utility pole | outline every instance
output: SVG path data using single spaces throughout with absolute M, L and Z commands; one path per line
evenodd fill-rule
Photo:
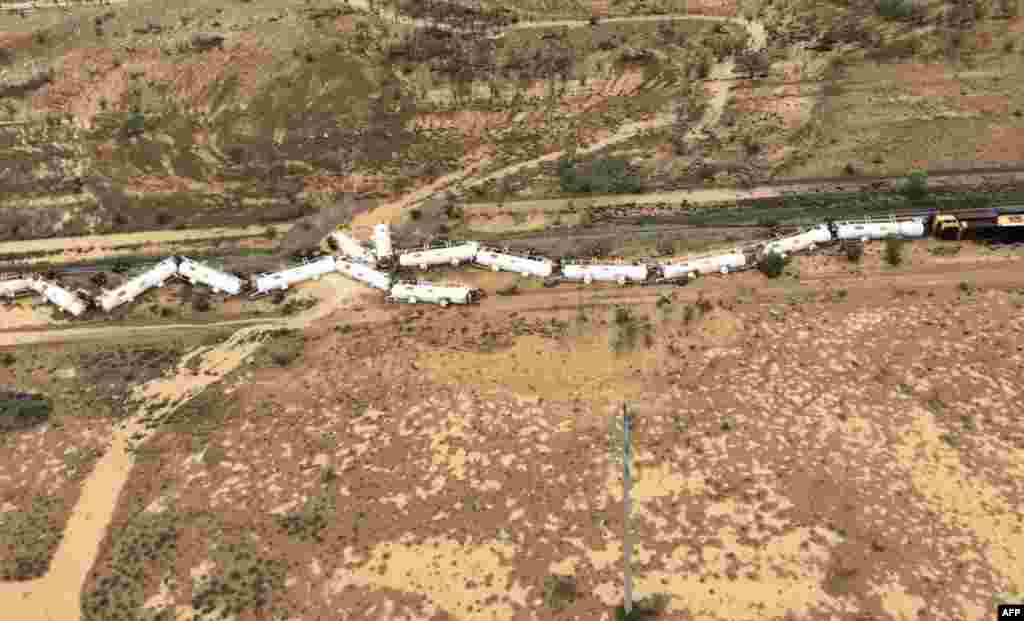
M 630 467 L 632 451 L 631 446 L 631 425 L 632 419 L 627 408 L 627 404 L 623 402 L 623 464 L 624 486 L 624 611 L 627 617 L 631 614 L 633 601 L 632 596 L 632 580 L 631 563 L 632 549 L 631 526 L 631 490 L 632 484 Z

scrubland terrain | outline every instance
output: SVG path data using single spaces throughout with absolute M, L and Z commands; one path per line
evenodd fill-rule
M 778 279 L 752 272 L 706 277 L 684 287 L 546 286 L 511 274 L 459 269 L 457 279 L 492 293 L 479 306 L 444 309 L 385 305 L 381 295 L 337 276 L 300 286 L 286 299 L 230 300 L 179 284 L 162 288 L 110 316 L 90 314 L 78 326 L 25 299 L 0 307 L 0 600 L 6 615 L 21 620 L 610 619 L 622 596 L 621 406 L 635 411 L 634 561 L 637 598 L 657 596 L 661 618 L 705 620 L 990 618 L 995 605 L 1024 595 L 1020 381 L 1024 371 L 1024 258 L 1019 247 L 923 240 L 906 245 L 893 265 L 883 244 L 869 244 L 858 263 L 833 250 L 794 259 Z M 904 16 L 901 2 L 762 2 L 651 0 L 640 2 L 383 3 L 268 0 L 218 4 L 141 1 L 0 15 L 0 116 L 0 272 L 192 253 L 233 269 L 285 261 L 341 214 L 363 238 L 369 225 L 388 221 L 402 240 L 474 234 L 551 253 L 674 257 L 763 237 L 773 216 L 763 204 L 696 212 L 710 227 L 698 230 L 664 220 L 647 227 L 593 220 L 600 204 L 628 214 L 675 201 L 712 204 L 782 195 L 756 183 L 826 177 L 903 176 L 907 170 L 1013 166 L 1022 159 L 1020 4 L 918 2 Z M 71 271 L 60 273 L 62 284 L 94 290 L 116 284 L 134 272 Z M 777 213 L 814 219 L 842 208 L 786 197 Z M 597 195 L 647 193 L 649 201 L 602 199 Z M 1000 197 L 1016 197 L 1018 179 L 1006 175 Z M 445 281 L 457 272 L 437 268 L 426 277 Z M 40 238 L 83 234 L 74 243 Z
M 886 264 L 882 245 L 869 245 L 859 264 L 829 255 L 798 258 L 774 281 L 752 272 L 704 279 L 686 287 L 541 289 L 505 274 L 466 273 L 465 280 L 506 291 L 440 322 L 438 312 L 389 306 L 351 286 L 335 291 L 330 308 L 306 310 L 288 325 L 219 329 L 174 339 L 163 333 L 123 342 L 123 328 L 107 328 L 79 345 L 22 345 L 1 351 L 0 386 L 52 399 L 50 420 L 3 432 L 4 482 L 1 561 L 7 580 L 0 593 L 27 620 L 38 611 L 86 619 L 155 618 L 315 619 L 319 618 L 608 618 L 621 595 L 621 470 L 616 416 L 624 399 L 634 407 L 636 579 L 638 596 L 668 596 L 663 618 L 726 619 L 908 619 L 925 607 L 967 619 L 987 619 L 994 604 L 1024 587 L 1019 518 L 1013 501 L 1022 492 L 1017 380 L 1024 365 L 1020 250 L 922 241 L 906 247 L 899 266 Z
M 876 2 L 610 2 L 437 4 L 258 0 L 220 5 L 144 1 L 0 15 L 0 115 L 1 239 L 137 230 L 249 225 L 292 220 L 333 203 L 342 190 L 388 200 L 462 186 L 471 200 L 530 198 L 573 192 L 556 165 L 564 154 L 583 176 L 608 160 L 624 162 L 633 189 L 652 192 L 694 183 L 728 187 L 772 179 L 871 174 L 905 175 L 910 168 L 941 169 L 1014 164 L 1021 160 L 1021 16 L 1017 2 L 889 2 L 913 8 L 906 13 L 879 10 Z M 622 191 L 615 182 L 595 184 L 591 192 Z M 401 214 L 385 210 L 373 217 L 390 221 Z

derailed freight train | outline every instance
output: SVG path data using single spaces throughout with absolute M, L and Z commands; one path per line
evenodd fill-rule
M 255 296 L 286 290 L 301 282 L 319 279 L 333 271 L 384 292 L 387 302 L 430 303 L 442 306 L 473 304 L 485 295 L 481 289 L 460 283 L 397 279 L 395 271 L 406 269 L 426 270 L 433 266 L 458 266 L 468 262 L 495 271 L 507 271 L 543 279 L 547 282 L 572 281 L 585 283 L 612 282 L 623 285 L 669 282 L 717 273 L 726 274 L 756 267 L 768 254 L 786 256 L 811 251 L 835 241 L 863 241 L 897 237 L 906 238 L 921 237 L 928 231 L 938 234 L 954 229 L 958 232 L 976 225 L 961 211 L 955 216 L 949 213 L 827 222 L 792 235 L 665 263 L 609 261 L 555 261 L 544 257 L 493 249 L 474 241 L 444 242 L 399 252 L 393 246 L 387 224 L 374 226 L 372 243 L 365 245 L 347 234 L 336 231 L 329 236 L 328 245 L 340 252 L 339 256 L 325 255 L 279 272 L 256 274 L 249 282 L 185 257 L 169 257 L 113 290 L 105 291 L 92 300 L 31 275 L 10 275 L 0 281 L 0 298 L 8 298 L 34 291 L 74 316 L 82 315 L 92 301 L 107 313 L 177 276 L 232 296 L 248 290 Z M 1024 216 L 1000 214 L 997 210 L 988 210 L 1000 216 L 991 225 L 1024 230 Z

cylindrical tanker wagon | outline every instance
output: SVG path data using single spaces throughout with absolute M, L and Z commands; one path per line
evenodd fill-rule
M 673 280 L 684 277 L 695 278 L 702 274 L 715 273 L 727 274 L 747 267 L 749 263 L 746 253 L 738 251 L 716 255 L 691 259 L 683 262 L 661 265 L 662 277 L 667 280 Z
M 493 272 L 506 271 L 518 273 L 524 276 L 534 276 L 545 278 L 551 276 L 555 269 L 554 261 L 541 257 L 532 257 L 518 256 L 482 247 L 475 256 L 475 262 L 479 265 L 490 268 Z
M 582 263 L 562 265 L 561 274 L 564 279 L 569 280 L 581 281 L 586 284 L 590 284 L 596 281 L 601 282 L 616 282 L 622 286 L 630 282 L 643 282 L 647 280 L 650 272 L 648 266 L 644 264 L 635 265 L 625 264 L 595 264 Z
M 390 230 L 388 224 L 382 223 L 375 225 L 373 235 L 374 251 L 379 265 L 389 265 L 393 259 L 393 249 Z
M 242 291 L 243 281 L 235 275 L 215 269 L 205 264 L 190 259 L 182 256 L 178 268 L 178 273 L 193 285 L 198 283 L 208 286 L 216 293 L 226 292 L 231 295 L 237 295 Z
M 422 270 L 427 270 L 430 266 L 447 264 L 454 267 L 466 262 L 473 261 L 481 246 L 476 242 L 466 242 L 457 244 L 445 244 L 430 248 L 400 254 L 398 258 L 400 267 L 417 267 Z
M 154 267 L 138 276 L 129 280 L 116 289 L 105 291 L 98 296 L 97 300 L 100 306 L 104 311 L 109 312 L 117 307 L 134 300 L 144 293 L 154 288 L 163 286 L 168 279 L 178 274 L 178 258 L 172 256 L 160 262 Z
M 355 262 L 340 259 L 336 259 L 336 269 L 340 273 L 375 288 L 380 289 L 386 292 L 390 290 L 392 286 L 392 279 L 389 274 L 373 269 L 368 266 Z
M 318 280 L 326 274 L 337 271 L 336 261 L 333 256 L 328 255 L 311 262 L 292 268 L 278 272 L 259 275 L 253 280 L 254 290 L 254 295 L 266 294 L 275 290 L 285 290 L 297 283 L 309 280 Z
M 372 265 L 376 264 L 376 258 L 372 252 L 352 237 L 340 231 L 334 231 L 329 236 L 329 245 L 335 248 L 348 257 Z
M 818 246 L 832 241 L 832 234 L 827 225 L 819 225 L 807 231 L 794 235 L 771 241 L 764 246 L 763 254 L 775 253 L 784 257 L 807 250 L 812 251 Z
M 840 240 L 859 240 L 863 241 L 884 239 L 890 237 L 898 237 L 913 238 L 923 236 L 925 231 L 924 219 L 919 218 L 900 221 L 893 220 L 874 222 L 842 222 L 836 223 L 836 238 Z
M 33 291 L 33 280 L 28 278 L 17 278 L 0 281 L 0 297 L 12 298 L 24 292 Z
M 77 295 L 55 284 L 40 280 L 33 282 L 33 288 L 46 298 L 49 302 L 55 305 L 62 310 L 76 317 L 80 316 L 88 308 L 88 304 Z
M 479 289 L 456 283 L 437 283 L 421 281 L 401 281 L 394 284 L 386 298 L 387 302 L 403 302 L 414 304 L 421 302 L 433 303 L 445 307 L 451 304 L 470 304 L 479 301 L 483 294 Z

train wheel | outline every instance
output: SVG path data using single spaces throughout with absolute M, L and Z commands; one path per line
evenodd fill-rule
M 448 299 L 442 298 L 439 301 L 439 305 L 443 308 L 448 306 L 450 302 L 449 301 Z
M 724 275 L 726 275 L 730 272 L 729 267 L 723 265 L 720 269 L 720 273 Z
M 409 298 L 408 299 L 408 303 L 411 304 L 416 304 L 418 301 L 416 297 L 411 297 Z
M 428 269 L 428 265 L 425 263 L 421 263 L 419 266 L 420 270 L 425 271 Z

